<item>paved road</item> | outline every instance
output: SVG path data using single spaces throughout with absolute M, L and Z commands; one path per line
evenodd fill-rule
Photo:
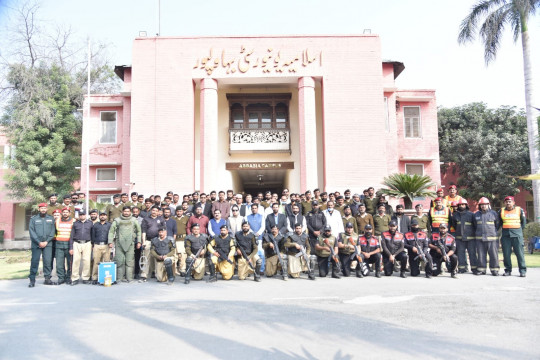
M 0 359 L 162 359 L 166 358 L 221 359 L 394 359 L 432 358 L 481 359 L 539 359 L 540 355 L 538 343 L 540 316 L 540 269 L 530 269 L 527 278 L 462 275 L 456 281 L 446 274 L 438 278 L 351 278 L 338 280 L 317 278 L 315 282 L 302 279 L 285 281 L 263 278 L 262 282 L 231 280 L 212 284 L 194 281 L 187 286 L 179 281 L 172 286 L 151 282 L 144 284 L 124 284 L 108 288 L 90 285 L 66 286 L 43 286 L 40 279 L 34 289 L 27 288 L 27 280 L 0 281 Z

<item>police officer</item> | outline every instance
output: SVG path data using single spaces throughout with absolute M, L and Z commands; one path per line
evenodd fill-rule
M 235 243 L 238 258 L 237 262 L 238 270 L 238 276 L 240 280 L 244 280 L 250 274 L 254 274 L 254 280 L 258 282 L 261 281 L 260 270 L 262 263 L 262 261 L 258 255 L 258 248 L 257 237 L 250 229 L 249 221 L 244 221 L 242 225 L 242 231 L 235 234 L 236 244 Z
M 70 217 L 70 208 L 66 207 L 62 209 L 60 218 L 56 220 L 55 252 L 56 264 L 56 270 L 58 278 L 58 285 L 65 283 L 71 284 L 72 259 L 69 250 L 69 242 L 74 221 L 74 219 Z
M 43 259 L 44 285 L 54 285 L 51 280 L 52 250 L 52 241 L 55 235 L 55 225 L 54 218 L 50 215 L 47 214 L 47 203 L 41 203 L 38 205 L 39 213 L 30 219 L 29 230 L 31 242 L 31 250 L 32 254 L 28 288 L 29 287 L 35 287 L 35 278 L 38 270 L 40 258 L 41 256 Z
M 206 249 L 208 242 L 208 236 L 205 234 L 201 234 L 200 229 L 200 225 L 197 223 L 193 223 L 190 228 L 191 234 L 187 235 L 185 239 L 185 248 L 187 257 L 186 260 L 185 284 L 189 284 L 193 274 L 193 279 L 198 280 L 203 279 L 206 265 Z
M 320 209 L 320 205 L 318 200 L 313 200 L 311 204 L 312 210 L 306 214 L 306 224 L 308 231 L 310 245 L 313 249 L 318 238 L 321 234 L 323 229 L 327 223 L 326 218 L 323 213 Z
M 485 275 L 487 268 L 487 254 L 490 258 L 490 269 L 493 276 L 498 276 L 500 267 L 498 257 L 498 236 L 497 231 L 500 226 L 500 217 L 496 212 L 490 209 L 490 204 L 488 198 L 482 197 L 479 201 L 480 210 L 474 214 L 473 222 L 473 226 L 475 230 L 475 234 L 478 256 L 478 266 L 476 275 Z
M 284 247 L 287 249 L 289 273 L 293 278 L 298 278 L 302 271 L 308 270 L 308 278 L 311 280 L 315 280 L 314 271 L 316 256 L 310 254 L 311 249 L 308 235 L 302 232 L 302 224 L 295 224 L 295 231 L 287 237 Z M 307 255 L 309 263 L 306 260 L 304 256 L 298 255 L 303 250 Z
M 71 285 L 73 286 L 79 284 L 79 278 L 82 276 L 83 284 L 87 284 L 90 282 L 91 274 L 91 269 L 90 265 L 92 252 L 92 234 L 93 222 L 86 218 L 85 211 L 81 209 L 78 213 L 79 215 L 79 219 L 73 223 L 73 226 L 69 243 L 70 253 L 73 257 L 73 269 L 71 279 L 72 280 Z M 81 261 L 83 267 L 81 276 L 79 273 Z
M 278 266 L 280 269 L 282 280 L 287 280 L 287 258 L 285 248 L 284 249 L 285 237 L 281 232 L 277 224 L 273 223 L 271 226 L 270 232 L 265 233 L 263 237 L 263 242 L 262 246 L 264 250 L 266 259 L 265 274 L 267 277 L 271 277 L 278 273 Z M 276 249 L 275 243 L 279 247 Z M 282 261 L 278 261 L 280 257 Z M 283 216 L 282 214 L 278 214 Z
M 381 234 L 383 253 L 383 263 L 385 276 L 392 276 L 395 260 L 400 261 L 401 266 L 400 277 L 406 278 L 405 274 L 407 262 L 407 255 L 404 249 L 404 235 L 397 231 L 397 223 L 394 221 L 390 221 L 389 226 L 389 231 L 386 231 Z
M 374 264 L 375 268 L 375 276 L 380 279 L 381 275 L 380 271 L 381 267 L 381 251 L 379 239 L 378 237 L 373 236 L 373 227 L 369 224 L 364 225 L 364 234 L 359 237 L 358 241 L 361 251 L 361 256 L 364 261 L 364 265 L 367 267 L 368 271 L 367 276 L 369 273 L 369 264 Z M 357 269 L 357 276 L 360 271 L 362 269 Z M 357 277 L 362 277 L 365 275 L 361 272 L 362 276 Z M 360 263 L 357 268 L 361 268 Z
M 184 277 L 186 268 L 186 258 L 187 256 L 185 250 L 185 238 L 187 235 L 187 224 L 189 220 L 189 215 L 185 213 L 181 205 L 176 207 L 176 215 L 175 219 L 177 226 L 176 247 L 176 251 L 175 262 L 177 267 L 176 270 L 177 275 Z
M 410 225 L 412 227 L 410 232 L 405 233 L 405 241 L 404 245 L 408 252 L 411 276 L 415 277 L 420 274 L 420 262 L 422 259 L 425 263 L 425 274 L 426 278 L 431 278 L 433 261 L 431 256 L 429 253 L 429 243 L 427 234 L 420 230 L 418 220 L 413 218 Z M 424 259 L 422 258 L 421 253 L 423 254 Z
M 457 211 L 453 212 L 452 217 L 452 222 L 455 229 L 455 233 L 458 261 L 458 273 L 465 273 L 468 271 L 467 266 L 467 252 L 469 257 L 472 273 L 476 274 L 478 265 L 477 256 L 477 249 L 475 237 L 475 230 L 473 226 L 473 222 L 474 214 L 469 209 L 467 201 L 462 197 L 459 201 Z
M 373 214 L 374 232 L 375 236 L 380 236 L 383 232 L 387 232 L 389 229 L 389 224 L 391 221 L 391 216 L 386 213 L 386 205 L 384 204 L 379 204 L 377 207 L 377 212 L 374 216 Z
M 499 211 L 499 220 L 502 227 L 502 232 L 501 241 L 503 253 L 503 258 L 505 270 L 503 276 L 510 276 L 512 271 L 511 254 L 513 249 L 517 259 L 520 277 L 526 277 L 526 267 L 523 246 L 523 230 L 526 224 L 525 212 L 519 207 L 515 205 L 514 198 L 511 196 L 507 196 L 504 200 L 506 206 Z
M 442 261 L 444 260 L 446 264 L 447 270 L 451 272 L 451 278 L 457 278 L 456 274 L 456 270 L 458 262 L 458 258 L 455 254 L 456 248 L 455 238 L 448 233 L 448 225 L 445 223 L 439 223 L 439 233 L 433 233 L 429 244 L 430 252 L 433 262 L 433 276 L 438 276 L 441 272 Z M 443 255 L 445 251 L 446 256 Z
M 210 282 L 215 282 L 217 279 L 216 270 L 220 272 L 224 280 L 230 280 L 234 274 L 234 261 L 235 248 L 234 239 L 229 235 L 228 226 L 224 224 L 220 226 L 220 233 L 212 238 L 209 242 L 207 247 L 209 255 L 211 256 L 211 264 L 209 264 L 210 274 Z M 220 210 L 216 210 L 217 213 Z
M 108 217 L 108 221 L 112 223 L 114 220 L 122 215 L 124 205 L 121 203 L 120 194 L 117 194 L 113 195 L 113 204 L 108 204 L 105 210 L 107 213 Z
M 168 285 L 172 285 L 175 279 L 173 266 L 173 262 L 175 251 L 175 242 L 173 237 L 167 235 L 167 228 L 163 225 L 159 230 L 158 237 L 151 239 L 151 254 L 155 261 L 155 266 L 156 278 L 158 282 L 167 282 Z
M 92 284 L 94 285 L 98 284 L 98 275 L 99 263 L 104 262 L 110 262 L 110 253 L 108 243 L 108 236 L 111 225 L 111 223 L 107 221 L 107 214 L 105 211 L 101 211 L 99 215 L 99 222 L 95 223 L 92 229 L 93 258 L 94 264 L 92 272 Z
M 53 212 L 56 210 L 61 210 L 63 207 L 63 205 L 57 202 L 58 196 L 58 194 L 57 193 L 53 193 L 49 195 L 49 202 L 47 205 L 47 214 L 52 216 Z
M 355 245 L 358 239 L 358 234 L 353 231 L 354 227 L 352 223 L 348 222 L 345 225 L 345 231 L 339 234 L 337 239 L 338 243 L 339 253 L 339 258 L 341 263 L 342 269 L 341 269 L 343 276 L 347 277 L 350 276 L 350 270 L 352 258 L 351 257 L 355 250 Z
M 336 239 L 332 234 L 330 225 L 325 225 L 323 234 L 319 236 L 315 248 L 319 272 L 319 277 L 326 277 L 328 273 L 329 266 L 331 263 L 332 271 L 332 278 L 340 279 L 339 272 L 340 261 L 338 257 L 338 243 Z M 331 256 L 333 252 L 334 256 Z

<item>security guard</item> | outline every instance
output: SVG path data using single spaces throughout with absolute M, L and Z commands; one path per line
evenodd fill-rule
M 405 248 L 408 252 L 411 276 L 415 277 L 420 274 L 420 262 L 422 259 L 419 255 L 422 250 L 426 260 L 425 265 L 425 274 L 427 278 L 431 278 L 433 261 L 429 251 L 428 237 L 426 233 L 420 230 L 417 219 L 411 219 L 411 230 L 412 231 L 405 233 L 405 242 L 404 244 Z
M 405 274 L 407 263 L 407 255 L 404 249 L 404 235 L 397 231 L 397 224 L 394 220 L 389 223 L 389 231 L 386 231 L 381 234 L 381 238 L 383 251 L 383 263 L 385 276 L 392 276 L 395 260 L 400 261 L 401 266 L 400 277 L 406 278 Z
M 436 233 L 439 232 L 439 225 L 442 223 L 448 224 L 450 220 L 450 212 L 449 208 L 443 205 L 443 200 L 441 197 L 437 197 L 434 201 L 435 206 L 430 209 L 428 221 L 432 233 Z
M 478 256 L 478 266 L 476 275 L 485 275 L 487 268 L 487 256 L 488 254 L 490 259 L 489 263 L 490 269 L 493 276 L 498 276 L 500 267 L 499 265 L 498 252 L 498 236 L 497 231 L 500 226 L 500 217 L 495 211 L 490 209 L 490 204 L 488 198 L 482 197 L 479 201 L 480 210 L 474 214 L 473 222 L 473 226 L 475 230 L 475 234 Z
M 287 250 L 288 260 L 288 271 L 292 278 L 298 278 L 301 272 L 308 270 L 308 264 L 309 266 L 308 278 L 311 280 L 315 280 L 314 271 L 316 256 L 310 254 L 311 250 L 310 243 L 308 235 L 302 232 L 302 224 L 295 224 L 295 231 L 288 236 L 284 245 Z M 303 248 L 309 259 L 309 265 L 303 255 L 298 255 Z
M 384 204 L 379 204 L 377 207 L 377 212 L 374 216 L 373 214 L 374 232 L 375 236 L 380 236 L 383 232 L 387 232 L 389 229 L 389 224 L 391 221 L 391 216 L 386 213 L 386 205 Z
M 173 237 L 167 235 L 167 228 L 163 225 L 159 230 L 158 237 L 151 239 L 151 254 L 155 261 L 155 268 L 156 278 L 158 282 L 167 282 L 168 285 L 172 285 L 175 279 L 173 266 L 173 262 L 175 251 L 175 242 Z
M 242 231 L 235 234 L 236 242 L 235 247 L 236 245 L 237 256 L 238 276 L 240 280 L 244 280 L 250 274 L 254 274 L 254 280 L 258 282 L 261 281 L 260 270 L 262 263 L 262 261 L 258 255 L 258 248 L 257 237 L 250 229 L 249 221 L 244 221 L 242 225 Z
M 520 207 L 516 206 L 513 196 L 508 196 L 504 199 L 505 207 L 500 210 L 499 215 L 500 224 L 502 224 L 502 233 L 501 240 L 505 271 L 503 276 L 510 276 L 512 271 L 511 254 L 513 249 L 517 259 L 520 277 L 526 277 L 526 267 L 523 246 L 524 241 L 523 236 L 523 230 L 526 224 L 526 219 L 524 211 Z
M 380 271 L 381 267 L 381 251 L 380 242 L 378 237 L 373 236 L 373 226 L 367 223 L 364 227 L 364 233 L 359 237 L 358 241 L 361 251 L 361 255 L 364 261 L 365 266 L 368 268 L 368 274 L 364 274 L 369 276 L 369 264 L 374 264 L 375 268 L 375 276 L 380 279 L 381 275 Z M 358 275 L 358 269 L 357 272 Z
M 216 270 L 220 272 L 224 280 L 230 280 L 234 274 L 234 256 L 236 251 L 235 247 L 234 240 L 229 234 L 227 224 L 220 225 L 220 233 L 210 240 L 207 247 L 209 255 L 211 256 L 211 264 L 209 264 L 210 276 L 209 282 L 213 282 L 217 281 Z
M 95 223 L 92 229 L 93 258 L 94 264 L 92 272 L 92 284 L 97 286 L 98 282 L 98 275 L 99 263 L 104 262 L 110 262 L 110 253 L 108 243 L 108 236 L 111 225 L 111 223 L 107 221 L 107 212 L 101 211 L 99 215 L 99 222 Z
M 93 224 L 88 218 L 87 220 L 85 211 L 82 209 L 78 211 L 79 219 L 73 223 L 73 226 L 69 243 L 70 253 L 73 257 L 73 268 L 71 280 L 71 286 L 79 284 L 79 278 L 82 277 L 83 283 L 88 284 L 91 278 L 91 268 L 92 244 L 91 240 Z M 82 275 L 79 274 L 81 260 L 82 262 L 83 266 Z
M 455 228 L 456 236 L 455 234 L 458 259 L 458 273 L 465 273 L 468 271 L 467 266 L 467 251 L 469 257 L 473 274 L 477 272 L 478 263 L 477 256 L 477 249 L 475 235 L 475 230 L 473 226 L 473 222 L 474 214 L 469 209 L 467 201 L 462 197 L 458 205 L 458 210 L 453 213 L 452 216 L 453 227 Z
M 58 286 L 64 283 L 71 284 L 72 258 L 69 252 L 69 242 L 74 221 L 74 219 L 70 217 L 70 208 L 66 207 L 62 209 L 60 218 L 56 220 L 56 242 L 55 247 L 56 271 L 58 278 Z
M 439 228 L 440 232 L 432 234 L 432 239 L 429 245 L 431 256 L 433 260 L 433 276 L 438 276 L 441 272 L 442 261 L 444 260 L 447 265 L 447 271 L 451 271 L 451 278 L 457 278 L 456 274 L 456 270 L 458 262 L 458 258 L 455 254 L 456 249 L 455 238 L 448 233 L 448 225 L 445 223 L 440 223 Z M 446 258 L 443 257 L 443 247 L 446 254 Z
M 275 223 L 271 225 L 271 231 L 264 234 L 262 247 L 264 249 L 266 261 L 265 268 L 265 274 L 267 277 L 271 277 L 277 274 L 278 268 L 280 268 L 281 276 L 283 280 L 287 280 L 287 259 L 286 252 L 284 247 L 285 239 L 284 235 L 279 230 L 278 225 Z M 274 247 L 275 242 L 279 248 Z M 281 259 L 281 263 L 279 260 L 278 255 Z M 284 266 L 280 266 L 282 262 Z
M 175 219 L 177 227 L 176 244 L 176 253 L 175 258 L 176 270 L 176 274 L 181 276 L 185 276 L 186 264 L 186 258 L 187 256 L 185 250 L 185 238 L 187 235 L 187 224 L 189 220 L 190 215 L 185 213 L 181 205 L 176 207 L 176 214 Z
M 340 261 L 337 255 L 338 253 L 338 243 L 336 239 L 332 234 L 332 230 L 330 226 L 326 224 L 323 234 L 319 236 L 315 248 L 319 272 L 319 277 L 326 277 L 328 273 L 329 266 L 331 263 L 332 271 L 332 278 L 340 279 L 341 278 L 338 273 Z M 332 250 L 335 256 L 331 256 L 332 254 Z
M 342 267 L 342 274 L 346 277 L 350 276 L 351 261 L 353 260 L 351 257 L 355 250 L 355 245 L 358 239 L 358 234 L 354 232 L 354 227 L 352 223 L 348 222 L 345 225 L 345 232 L 339 234 L 337 241 L 338 242 L 337 246 L 339 249 L 339 257 Z
M 117 281 L 129 282 L 133 281 L 134 255 L 134 248 L 141 248 L 141 227 L 136 219 L 131 216 L 131 208 L 128 206 L 124 206 L 121 216 L 113 221 L 110 229 L 108 242 L 110 247 L 115 246 L 115 261 L 117 265 Z
M 43 260 L 44 285 L 54 285 L 51 280 L 52 248 L 52 243 L 55 233 L 55 225 L 54 218 L 50 215 L 47 214 L 47 203 L 41 203 L 38 205 L 39 213 L 30 219 L 29 228 L 31 243 L 31 250 L 32 254 L 29 281 L 29 287 L 35 287 L 35 278 L 38 270 L 40 258 L 42 256 Z
M 189 284 L 193 274 L 193 279 L 200 280 L 204 278 L 206 263 L 206 256 L 207 258 L 206 250 L 208 242 L 208 235 L 200 233 L 200 225 L 194 222 L 191 226 L 191 234 L 185 238 L 185 248 L 187 257 L 186 260 L 185 284 Z

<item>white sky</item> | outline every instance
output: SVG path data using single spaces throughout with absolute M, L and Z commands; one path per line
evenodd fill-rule
M 203 1 L 161 0 L 161 36 L 203 35 L 360 34 L 367 28 L 381 37 L 383 59 L 403 61 L 406 68 L 396 81 L 399 88 L 436 88 L 438 105 L 455 106 L 481 100 L 494 108 L 503 105 L 524 106 L 523 68 L 521 42 L 513 43 L 511 31 L 507 30 L 497 59 L 487 67 L 484 62 L 483 51 L 479 41 L 462 47 L 457 44 L 457 36 L 460 23 L 476 0 L 383 0 L 376 1 L 356 0 L 276 0 L 272 1 L 244 0 L 207 0 Z M 82 40 L 88 35 L 95 39 L 110 43 L 113 62 L 117 65 L 131 64 L 131 43 L 141 30 L 151 35 L 158 32 L 158 0 L 47 0 L 42 2 L 40 16 L 54 23 L 71 25 Z M 540 87 L 539 76 L 540 42 L 540 14 L 530 20 L 531 43 L 536 85 Z M 0 0 L 0 24 L 9 23 L 5 4 L 15 5 L 18 0 Z M 535 105 L 540 108 L 540 91 L 537 87 Z

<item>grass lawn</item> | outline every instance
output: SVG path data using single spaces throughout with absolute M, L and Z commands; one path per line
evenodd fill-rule
M 0 280 L 11 279 L 18 279 L 27 278 L 29 274 L 31 255 L 31 250 L 4 250 L 0 252 Z

